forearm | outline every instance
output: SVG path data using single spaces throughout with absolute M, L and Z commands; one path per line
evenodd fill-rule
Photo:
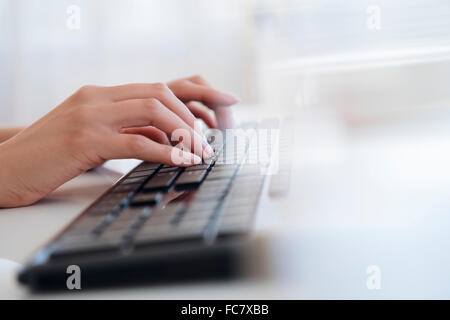
M 70 150 L 66 146 L 70 144 L 61 135 L 55 134 L 44 129 L 36 131 L 36 126 L 40 129 L 38 123 L 36 123 L 0 144 L 0 208 L 18 207 L 30 205 L 40 199 L 60 185 L 83 172 L 77 164 L 67 165 L 71 162 Z M 60 127 L 53 132 L 61 132 Z
M 24 128 L 20 127 L 15 127 L 11 128 L 0 128 L 0 143 L 1 143 L 11 138 L 21 131 Z

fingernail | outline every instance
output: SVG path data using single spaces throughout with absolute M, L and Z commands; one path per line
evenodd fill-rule
M 188 152 L 184 152 L 183 150 L 182 155 L 184 162 L 182 163 L 187 164 L 200 164 L 202 161 L 202 159 L 198 156 L 194 154 Z
M 211 146 L 208 144 L 204 142 L 203 145 L 204 149 L 203 153 L 203 157 L 206 159 L 208 159 L 214 156 L 214 152 Z

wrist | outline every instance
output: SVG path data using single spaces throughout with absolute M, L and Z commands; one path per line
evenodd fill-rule
M 1 180 L 0 189 L 0 208 L 7 208 L 25 206 L 32 203 L 31 194 L 26 190 L 20 186 L 22 179 L 19 175 L 20 171 L 20 164 L 18 167 L 17 159 L 14 161 L 14 151 L 7 141 L 3 143 L 0 143 L 0 182 Z

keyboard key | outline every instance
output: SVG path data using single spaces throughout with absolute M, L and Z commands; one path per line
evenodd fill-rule
M 198 212 L 208 211 L 210 212 L 214 211 L 217 207 L 218 205 L 218 201 L 196 201 L 188 207 L 185 214 L 186 217 L 189 217 L 191 214 L 194 215 Z
M 85 216 L 100 217 L 104 217 L 110 214 L 112 214 L 120 211 L 121 210 L 121 206 L 120 205 L 112 206 L 99 206 L 97 205 L 91 208 L 87 211 L 86 212 Z
M 195 171 L 200 170 L 205 171 L 203 170 L 208 170 L 212 167 L 211 164 L 201 164 L 192 166 L 186 168 L 185 171 Z
M 121 193 L 111 193 L 107 194 L 103 197 L 102 197 L 98 203 L 103 202 L 114 202 L 119 203 L 127 199 L 130 194 L 129 192 L 125 192 Z
M 157 173 L 145 184 L 143 188 L 144 192 L 157 191 L 168 191 L 172 186 L 182 169 L 178 169 L 178 171 L 175 171 L 163 173 Z
M 170 241 L 194 236 L 200 239 L 201 237 L 201 228 L 190 229 L 184 228 L 182 229 L 178 228 L 177 224 L 184 213 L 185 209 L 185 203 L 177 203 L 162 208 L 158 208 L 153 211 L 147 221 L 138 232 L 135 238 L 136 245 L 148 244 L 150 243 Z
M 239 173 L 239 177 L 247 176 L 251 176 L 262 175 L 264 171 L 262 169 L 259 165 L 243 165 L 240 170 Z
M 72 224 L 68 230 L 67 234 L 76 235 L 83 234 L 87 234 L 91 232 L 94 228 L 97 225 L 104 221 L 105 217 L 106 216 L 83 216 Z
M 250 216 L 254 213 L 255 205 L 250 205 L 232 206 L 233 205 L 225 207 L 220 215 L 224 217 L 227 216 L 241 216 L 243 215 Z
M 99 215 L 103 214 L 101 212 L 108 214 L 119 208 L 123 206 L 123 202 L 102 202 L 102 201 L 97 204 L 96 205 L 93 209 L 89 210 L 91 216 L 94 212 L 99 214 L 97 215 Z
M 134 184 L 141 184 L 145 182 L 149 177 L 150 176 L 143 176 L 139 177 L 129 177 L 124 180 L 120 183 L 121 185 Z
M 108 214 L 103 221 L 102 221 L 92 229 L 91 233 L 98 235 L 102 234 L 107 227 L 115 220 L 116 216 L 115 214 Z
M 147 207 L 130 207 L 121 211 L 117 216 L 114 223 L 116 222 L 127 221 L 133 221 L 138 218 L 142 215 L 144 215 L 144 209 L 147 209 Z
M 208 181 L 205 181 L 202 185 L 202 186 L 206 186 L 198 190 L 196 194 L 200 194 L 211 193 L 215 194 L 222 193 L 226 191 L 228 187 L 228 181 L 215 180 L 215 181 L 219 181 L 223 183 L 216 185 L 214 185 L 210 183 L 207 184 Z
M 201 209 L 191 209 L 187 211 L 183 216 L 182 214 L 181 221 L 183 222 L 193 220 L 202 220 L 209 219 L 214 216 L 215 211 L 216 213 L 216 205 L 210 208 L 199 210 Z
M 235 164 L 231 163 L 227 164 L 223 163 L 216 163 L 213 168 L 214 170 L 225 169 L 236 169 L 239 165 L 240 164 Z
M 101 243 L 106 243 L 111 242 L 119 244 L 124 241 L 123 240 L 130 225 L 126 225 L 126 227 L 122 228 L 109 228 L 104 231 L 99 237 L 97 240 Z
M 203 216 L 205 217 L 200 217 L 197 219 L 183 219 L 176 227 L 179 232 L 191 232 L 192 230 L 197 231 L 201 231 L 205 229 L 211 217 L 207 216 Z
M 217 180 L 210 180 L 209 176 L 209 174 L 205 180 L 202 185 L 202 189 L 200 191 L 205 189 L 208 188 L 216 188 L 223 187 L 227 184 L 223 182 L 225 181 Z
M 175 203 L 169 204 L 165 206 L 156 208 L 152 213 L 152 216 L 166 215 L 170 213 L 176 214 L 180 214 L 184 212 L 185 211 L 186 207 L 185 203 L 181 202 L 177 203 Z
M 121 201 L 122 200 L 111 201 L 113 200 L 107 200 L 103 201 L 101 198 L 100 200 L 90 207 L 86 212 L 86 216 L 105 216 L 109 214 L 117 211 L 120 210 L 125 202 L 125 200 Z M 112 195 L 113 193 L 109 194 Z
M 158 169 L 158 173 L 162 173 L 169 172 L 177 171 L 181 168 L 177 167 L 165 167 L 161 168 L 159 171 Z
M 224 186 L 220 189 L 209 189 L 203 188 L 198 192 L 195 194 L 195 198 L 194 198 L 196 202 L 215 201 L 217 201 L 223 198 L 226 193 L 226 186 Z
M 140 247 L 151 245 L 159 243 L 165 243 L 179 241 L 185 242 L 195 240 L 202 241 L 203 239 L 204 225 L 197 225 L 191 229 L 180 229 L 173 225 L 169 224 L 165 224 L 163 225 L 154 225 L 152 228 L 142 229 L 138 232 L 134 240 L 134 245 L 139 248 Z
M 208 172 L 206 170 L 202 171 L 201 170 L 197 170 L 195 171 L 184 171 L 177 180 L 176 183 L 176 187 L 175 185 L 176 190 L 185 190 L 194 189 L 198 188 L 205 178 Z
M 105 211 L 108 213 L 113 210 L 117 206 L 125 204 L 128 199 L 128 197 L 130 193 L 110 193 L 105 196 L 98 201 L 89 211 Z
M 235 172 L 235 171 L 233 168 L 232 170 L 228 169 L 229 170 L 219 170 L 215 171 L 213 170 L 209 173 L 208 178 L 208 180 L 231 179 L 229 178 L 232 178 Z
M 152 174 L 157 171 L 153 169 L 151 170 L 147 170 L 132 172 L 127 178 L 144 177 L 148 177 L 152 175 Z
M 130 184 L 122 185 L 122 184 L 117 186 L 111 191 L 114 193 L 132 192 L 137 190 L 142 185 L 140 184 Z
M 140 215 L 133 222 L 127 229 L 125 233 L 124 234 L 124 238 L 129 238 L 125 240 L 127 241 L 130 240 L 131 237 L 135 235 L 135 234 L 145 223 L 150 216 L 151 211 L 150 207 L 145 207 Z
M 151 212 L 150 217 L 147 221 L 143 228 L 144 229 L 150 228 L 154 225 L 159 224 L 174 224 L 178 221 L 180 217 L 184 212 L 186 207 L 184 203 L 178 203 L 176 204 L 171 204 L 164 207 L 160 207 L 155 209 Z
M 237 165 L 218 165 L 213 167 L 210 172 L 234 172 L 239 169 L 239 166 Z
M 152 193 L 140 193 L 133 197 L 130 204 L 132 206 L 154 206 L 160 203 L 164 195 L 160 192 L 154 192 Z
M 88 210 L 91 212 L 91 216 L 94 212 L 98 213 L 96 212 L 100 213 L 97 215 L 101 215 L 103 214 L 99 212 L 103 212 L 104 214 L 108 214 L 123 206 L 124 202 L 120 201 L 116 201 L 108 202 L 100 201 L 95 207 L 96 210 Z
M 155 163 L 154 163 L 145 162 L 141 164 L 136 168 L 135 167 L 134 171 L 143 171 L 151 169 L 157 169 L 161 167 L 161 164 Z
M 125 220 L 121 220 L 123 221 L 113 221 L 108 227 L 103 230 L 107 230 L 102 233 L 102 237 L 106 232 L 113 232 L 113 231 L 125 233 L 125 231 L 131 227 L 134 222 L 134 220 L 129 221 Z

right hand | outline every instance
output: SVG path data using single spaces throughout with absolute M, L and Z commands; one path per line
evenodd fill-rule
M 191 90 L 189 99 L 178 98 L 166 84 L 133 84 L 113 87 L 85 86 L 42 118 L 10 139 L 0 145 L 0 207 L 9 207 L 29 205 L 42 198 L 62 184 L 85 171 L 97 166 L 110 159 L 136 158 L 147 161 L 184 166 L 200 163 L 202 158 L 209 158 L 213 152 L 200 130 L 194 130 L 195 117 L 183 102 L 192 101 L 202 101 L 201 97 L 196 98 Z M 168 144 L 173 131 L 180 129 L 189 134 L 182 142 L 185 152 Z M 222 101 L 226 100 L 228 105 L 236 102 L 228 95 L 211 88 L 218 100 Z

